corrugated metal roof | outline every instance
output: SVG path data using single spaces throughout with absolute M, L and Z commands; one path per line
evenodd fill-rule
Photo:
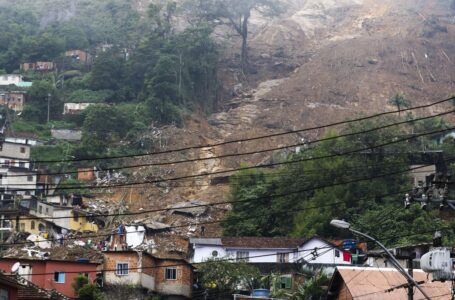
M 401 285 L 406 284 L 407 280 L 397 270 L 389 268 L 372 268 L 350 267 L 338 267 L 337 269 L 348 289 L 354 299 L 369 300 L 408 300 L 407 289 L 403 288 L 396 289 L 390 292 L 385 292 L 385 290 Z M 431 276 L 427 277 L 429 275 L 421 270 L 414 270 L 413 277 L 418 281 L 426 281 L 421 286 L 431 298 L 437 298 L 438 300 L 451 299 L 450 291 L 451 287 L 450 282 L 430 282 Z M 414 299 L 424 299 L 424 297 L 417 288 L 415 294 Z
M 215 245 L 222 246 L 222 243 L 221 238 L 190 238 L 190 244 L 210 245 Z
M 224 247 L 229 248 L 243 248 L 256 249 L 260 248 L 265 249 L 278 249 L 282 248 L 287 249 L 292 248 L 296 248 L 303 244 L 307 240 L 302 238 L 280 237 L 222 237 L 221 240 Z

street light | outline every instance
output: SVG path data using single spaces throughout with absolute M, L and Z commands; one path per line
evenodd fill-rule
M 338 220 L 334 219 L 329 224 L 335 227 L 342 229 L 347 229 L 353 233 L 364 237 L 374 242 L 383 249 L 388 256 L 389 256 L 393 266 L 406 278 L 409 284 L 409 290 L 408 295 L 409 299 L 413 299 L 413 295 L 412 286 L 416 286 L 426 299 L 431 300 L 431 299 L 428 295 L 419 284 L 415 281 L 413 277 L 409 275 L 399 263 L 393 255 L 384 245 L 374 238 L 364 233 L 358 231 L 351 228 L 351 224 L 343 220 Z

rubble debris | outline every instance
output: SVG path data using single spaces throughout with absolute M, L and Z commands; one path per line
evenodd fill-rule
M 126 234 L 126 242 L 128 246 L 129 247 L 133 248 L 133 249 L 141 245 L 144 241 L 145 235 L 145 231 L 146 231 L 144 226 L 125 226 Z
M 203 201 L 197 200 L 190 200 L 192 201 L 185 202 L 181 202 L 171 206 L 172 210 L 170 210 L 171 215 L 172 214 L 181 214 L 192 217 L 198 217 L 203 215 L 206 214 L 208 208 L 207 207 L 208 203 Z
M 137 220 L 133 222 L 136 224 L 140 224 L 144 226 L 145 226 L 146 229 L 152 231 L 163 231 L 168 230 L 172 227 L 168 224 L 149 219 L 144 219 L 142 220 Z
M 52 243 L 43 237 L 38 235 L 32 234 L 26 238 L 27 241 L 31 241 L 32 242 L 37 246 L 42 249 L 48 249 L 52 247 Z

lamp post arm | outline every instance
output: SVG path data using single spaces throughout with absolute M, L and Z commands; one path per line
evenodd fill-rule
M 399 263 L 391 252 L 380 242 L 376 239 L 364 233 L 358 231 L 351 228 L 348 228 L 351 232 L 364 237 L 375 242 L 378 246 L 384 250 L 386 254 L 390 257 L 392 263 L 399 272 L 407 279 L 409 283 L 411 283 L 417 287 L 427 300 L 432 300 L 419 284 L 415 281 L 413 277 L 409 275 Z

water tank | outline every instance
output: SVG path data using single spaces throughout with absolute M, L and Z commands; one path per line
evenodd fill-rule
M 266 298 L 270 297 L 270 293 L 271 294 L 269 290 L 265 289 L 254 289 L 252 292 L 251 296 L 256 297 L 268 297 Z
M 450 280 L 453 278 L 453 264 L 452 260 L 450 256 L 450 249 L 446 248 L 437 248 L 427 253 L 422 256 L 420 262 L 422 270 L 433 275 L 433 280 L 441 281 Z

